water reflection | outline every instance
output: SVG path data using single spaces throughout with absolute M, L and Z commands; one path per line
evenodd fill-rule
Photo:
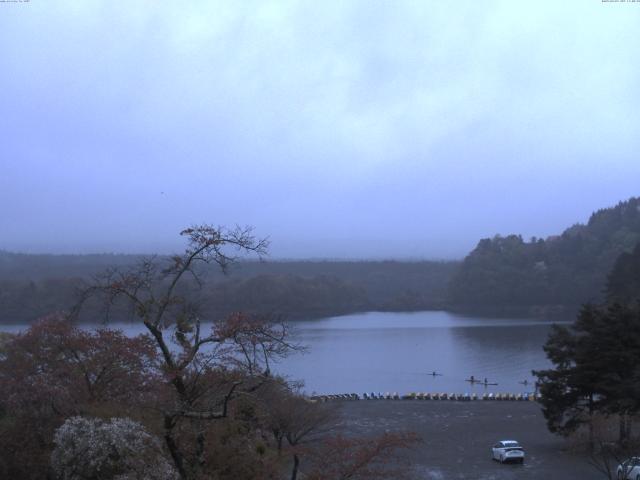
M 277 370 L 293 378 L 305 379 L 307 391 L 324 393 L 396 391 L 400 393 L 415 391 L 468 392 L 520 392 L 533 390 L 531 370 L 549 366 L 542 348 L 552 322 L 528 319 L 492 319 L 457 316 L 446 312 L 386 313 L 374 312 L 296 323 L 296 334 L 299 341 L 310 347 L 310 352 L 303 356 L 290 357 L 280 364 Z M 472 375 L 476 378 L 499 384 L 488 386 L 464 382 Z M 443 376 L 428 375 L 434 371 L 441 372 Z
M 432 311 L 408 313 L 373 312 L 294 323 L 295 340 L 309 347 L 309 353 L 292 355 L 274 366 L 274 370 L 292 379 L 305 381 L 307 393 L 384 392 L 445 392 L 449 393 L 522 392 L 533 390 L 531 370 L 544 368 L 549 365 L 542 348 L 553 322 L 533 319 L 480 318 L 454 315 L 446 312 Z M 130 335 L 147 333 L 141 323 L 127 324 L 109 324 L 113 328 L 120 328 Z M 475 378 L 499 384 L 487 386 L 465 382 L 472 374 Z M 0 327 L 3 331 L 21 331 L 25 325 Z M 429 375 L 434 371 L 441 372 L 442 376 Z M 528 385 L 519 384 L 525 380 L 529 381 Z

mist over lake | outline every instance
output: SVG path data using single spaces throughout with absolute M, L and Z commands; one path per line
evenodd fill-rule
M 640 0 L 492 1 L 361 1 L 306 2 L 294 0 L 159 2 L 0 0 L 0 316 L 0 479 L 103 480 L 427 480 L 632 478 L 617 463 L 640 453 L 640 61 Z M 454 394 L 445 402 L 412 402 L 423 394 Z M 500 443 L 505 438 L 519 441 L 523 449 Z

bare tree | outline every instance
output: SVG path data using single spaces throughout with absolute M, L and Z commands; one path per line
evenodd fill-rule
M 337 435 L 326 438 L 321 446 L 309 452 L 309 461 L 311 465 L 306 474 L 305 478 L 312 480 L 355 480 L 394 479 L 411 478 L 408 462 L 400 455 L 400 451 L 411 448 L 421 440 L 412 432 L 386 432 L 373 437 L 349 437 Z
M 215 323 L 206 332 L 201 321 L 197 293 L 205 285 L 206 265 L 215 265 L 225 272 L 240 255 L 253 254 L 261 258 L 267 253 L 268 241 L 254 237 L 251 228 L 227 228 L 203 225 L 185 229 L 180 234 L 188 240 L 184 254 L 166 258 L 152 257 L 127 270 L 111 269 L 97 279 L 83 294 L 83 301 L 100 293 L 105 299 L 107 307 L 123 301 L 150 333 L 159 352 L 168 390 L 158 393 L 158 401 L 152 407 L 161 412 L 166 446 L 182 479 L 197 478 L 205 468 L 206 422 L 227 417 L 233 400 L 253 393 L 270 381 L 270 362 L 276 357 L 281 357 L 298 347 L 289 342 L 287 325 L 277 319 L 236 314 Z
M 395 479 L 406 478 L 409 474 L 408 464 L 399 452 L 412 446 L 421 440 L 412 432 L 386 432 L 382 434 L 365 437 L 356 437 L 339 433 L 343 429 L 339 412 L 340 404 L 314 402 L 299 394 L 288 385 L 272 383 L 261 393 L 262 409 L 264 413 L 263 425 L 271 432 L 276 443 L 279 456 L 290 455 L 291 461 L 291 472 L 288 478 L 296 480 L 300 477 L 313 480 L 382 479 Z
M 598 437 L 589 451 L 588 463 L 592 466 L 605 478 L 611 480 L 618 480 L 617 471 L 618 466 L 636 453 L 639 446 L 638 442 L 629 442 L 623 445 L 616 442 L 607 442 Z
M 575 431 L 570 438 L 573 448 L 586 454 L 588 463 L 593 467 L 605 478 L 611 480 L 619 480 L 617 473 L 617 467 L 625 460 L 633 456 L 637 456 L 637 452 L 640 445 L 640 438 L 630 435 L 625 442 L 620 442 L 618 436 L 618 426 L 619 420 L 616 415 L 609 416 L 597 414 L 592 416 L 584 427 Z
M 283 383 L 272 383 L 261 396 L 261 407 L 264 418 L 263 423 L 272 434 L 275 441 L 278 454 L 289 453 L 292 459 L 292 466 L 291 479 L 296 480 L 300 466 L 301 454 L 313 446 L 317 447 L 332 429 L 336 422 L 336 405 L 325 404 L 311 401 L 298 393 L 292 390 L 290 385 Z

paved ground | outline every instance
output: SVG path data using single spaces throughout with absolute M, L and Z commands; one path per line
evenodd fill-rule
M 585 457 L 567 451 L 565 441 L 548 432 L 539 406 L 531 402 L 490 402 L 482 401 L 470 402 L 403 400 L 362 400 L 358 401 L 344 401 L 341 408 L 342 424 L 349 432 L 366 434 L 388 430 L 413 430 L 422 437 L 423 442 L 407 455 L 413 463 L 414 479 L 428 479 L 432 480 L 457 479 L 493 480 L 501 479 L 580 480 L 604 479 L 587 461 Z M 527 455 L 524 465 L 502 465 L 491 460 L 490 447 L 499 439 L 517 439 L 524 447 Z

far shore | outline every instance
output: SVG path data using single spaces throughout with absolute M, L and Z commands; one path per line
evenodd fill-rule
M 576 306 L 559 306 L 499 307 L 477 307 L 442 305 L 431 305 L 418 308 L 367 308 L 359 309 L 288 312 L 284 313 L 273 312 L 268 315 L 293 323 L 297 322 L 318 320 L 328 318 L 376 312 L 385 313 L 412 313 L 441 311 L 456 315 L 480 318 L 543 319 L 562 321 L 573 321 L 580 308 Z M 138 323 L 139 319 L 131 318 L 118 320 L 112 319 L 105 322 L 100 319 L 96 321 L 87 321 L 86 317 L 76 323 L 84 325 L 133 324 Z M 35 318 L 29 321 L 17 322 L 7 319 L 0 318 L 0 331 L 3 331 L 3 327 L 10 327 L 6 330 L 11 331 L 21 327 L 28 326 L 39 320 Z M 210 317 L 221 318 L 228 316 L 230 312 L 216 312 Z M 260 312 L 247 311 L 246 313 L 260 315 Z

